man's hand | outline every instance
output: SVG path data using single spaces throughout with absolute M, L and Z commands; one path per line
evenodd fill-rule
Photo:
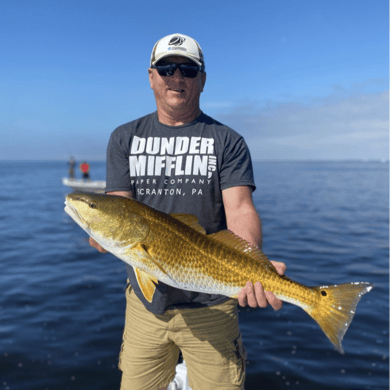
M 238 295 L 238 302 L 240 306 L 244 307 L 248 305 L 252 308 L 260 307 L 265 308 L 269 303 L 274 310 L 281 310 L 283 302 L 277 298 L 272 292 L 268 291 L 264 291 L 262 284 L 260 282 L 256 282 L 254 286 L 251 282 L 248 281 L 245 287 L 241 289 Z M 271 261 L 277 271 L 280 275 L 284 275 L 286 269 L 286 265 L 284 263 L 280 262 Z
M 89 244 L 96 249 L 101 253 L 106 253 L 109 251 L 107 251 L 102 247 L 91 237 L 89 237 Z

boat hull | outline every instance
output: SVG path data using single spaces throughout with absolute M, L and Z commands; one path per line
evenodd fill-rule
M 63 178 L 62 179 L 62 184 L 65 186 L 70 187 L 74 190 L 84 192 L 100 193 L 104 193 L 106 185 L 106 181 L 102 180 L 91 181 L 79 179 Z

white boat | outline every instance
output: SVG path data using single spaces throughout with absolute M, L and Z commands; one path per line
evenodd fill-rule
M 192 390 L 189 386 L 188 378 L 187 373 L 187 367 L 185 361 L 183 361 L 183 362 L 177 365 L 176 368 L 176 375 L 173 381 L 168 385 L 168 389 L 166 390 Z
M 85 192 L 104 193 L 104 192 L 106 185 L 106 181 L 102 180 L 98 180 L 94 181 L 80 179 L 64 178 L 66 177 L 62 178 L 62 183 L 64 186 L 71 187 L 73 190 Z

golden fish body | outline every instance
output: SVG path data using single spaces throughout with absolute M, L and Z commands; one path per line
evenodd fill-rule
M 165 214 L 135 200 L 122 197 L 93 194 L 75 193 L 67 196 L 65 211 L 93 238 L 104 248 L 133 267 L 141 290 L 147 300 L 152 301 L 156 285 L 160 281 L 174 287 L 186 290 L 214 294 L 222 294 L 235 299 L 248 280 L 254 283 L 259 280 L 266 291 L 271 291 L 280 299 L 298 306 L 307 312 L 319 324 L 338 352 L 343 353 L 341 341 L 353 318 L 357 304 L 362 296 L 373 288 L 369 283 L 349 283 L 336 286 L 327 286 L 307 287 L 279 274 L 262 251 L 228 231 L 222 231 L 215 234 L 207 235 L 194 216 L 186 214 Z

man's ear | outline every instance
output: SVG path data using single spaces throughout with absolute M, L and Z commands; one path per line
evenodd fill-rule
M 203 92 L 206 81 L 206 72 L 205 72 L 201 74 L 201 78 L 202 86 L 201 92 Z
M 150 68 L 148 68 L 149 80 L 151 88 L 152 90 L 153 88 L 153 70 Z

